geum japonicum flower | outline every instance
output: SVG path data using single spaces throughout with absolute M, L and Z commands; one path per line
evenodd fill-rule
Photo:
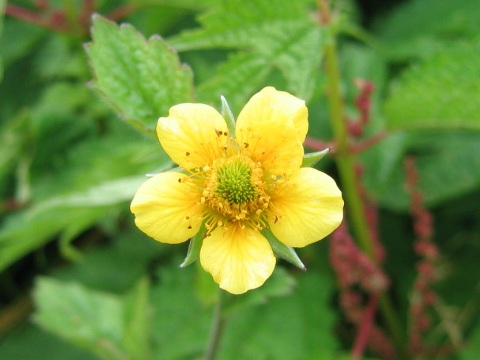
M 205 228 L 200 254 L 201 265 L 223 289 L 235 294 L 239 294 L 262 285 L 274 270 L 276 259 L 271 245 L 264 234 L 268 230 L 286 247 L 303 247 L 324 238 L 340 225 L 343 215 L 343 200 L 340 191 L 332 178 L 318 170 L 302 166 L 304 155 L 303 143 L 308 129 L 308 111 L 303 100 L 268 86 L 252 97 L 239 114 L 233 134 L 222 116 L 212 107 L 202 104 L 181 104 L 171 107 L 168 117 L 158 119 L 157 132 L 161 144 L 166 152 L 182 169 L 178 171 L 164 172 L 150 178 L 139 188 L 131 204 L 137 226 L 149 236 L 160 242 L 174 244 L 185 242 Z

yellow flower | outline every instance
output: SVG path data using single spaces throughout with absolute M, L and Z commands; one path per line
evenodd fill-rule
M 268 86 L 252 97 L 240 113 L 236 123 L 236 135 L 230 134 L 225 120 L 214 108 L 201 104 L 180 104 L 171 108 L 168 117 L 158 119 L 157 132 L 161 145 L 170 157 L 186 171 L 161 173 L 147 180 L 138 190 L 131 204 L 137 226 L 148 235 L 158 241 L 171 244 L 184 242 L 196 235 L 203 223 L 207 230 L 200 252 L 201 265 L 223 289 L 235 294 L 239 294 L 262 285 L 274 270 L 276 260 L 271 245 L 261 231 L 268 227 L 280 242 L 290 247 L 303 247 L 324 238 L 340 225 L 343 215 L 343 200 L 340 191 L 332 178 L 316 169 L 301 167 L 304 154 L 303 145 L 308 129 L 308 111 L 303 100 Z

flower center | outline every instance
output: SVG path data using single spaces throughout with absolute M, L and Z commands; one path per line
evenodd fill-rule
M 264 224 L 262 217 L 262 212 L 268 208 L 270 197 L 267 192 L 267 184 L 264 178 L 264 173 L 260 164 L 255 162 L 247 156 L 242 154 L 238 154 L 225 158 L 220 158 L 214 161 L 211 167 L 204 168 L 205 179 L 201 201 L 214 211 L 207 215 L 207 228 L 210 230 L 219 225 L 225 224 L 225 222 L 242 222 L 242 226 L 247 223 L 254 228 L 261 228 Z
M 253 169 L 251 165 L 243 159 L 236 157 L 222 165 L 216 170 L 216 174 L 218 182 L 217 188 L 214 190 L 215 194 L 226 200 L 232 204 L 240 204 L 249 202 L 253 200 L 257 194 L 256 188 L 252 183 Z

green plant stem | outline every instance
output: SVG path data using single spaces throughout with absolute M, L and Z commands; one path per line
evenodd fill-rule
M 348 133 L 344 115 L 343 100 L 340 83 L 341 84 L 339 64 L 335 39 L 332 37 L 328 41 L 325 49 L 326 53 L 326 68 L 329 80 L 329 86 L 330 108 L 331 116 L 335 138 L 338 144 L 336 160 L 341 180 L 343 187 L 344 197 L 347 204 L 352 227 L 361 248 L 374 262 L 377 262 L 374 250 L 373 240 L 372 240 L 364 210 L 363 202 L 360 195 L 354 166 L 355 162 L 353 157 L 349 151 L 348 144 Z M 384 293 L 379 300 L 379 307 L 391 335 L 398 349 L 403 353 L 405 352 L 405 345 L 400 324 L 397 319 L 395 312 L 388 297 Z
M 366 220 L 362 200 L 358 191 L 357 182 L 354 165 L 354 160 L 350 154 L 348 147 L 348 134 L 344 116 L 343 103 L 343 99 L 340 88 L 340 72 L 338 66 L 338 60 L 336 46 L 333 38 L 326 48 L 326 55 L 327 69 L 329 80 L 329 89 L 331 118 L 335 137 L 338 146 L 336 159 L 344 189 L 344 196 L 347 202 L 352 225 L 355 230 L 356 236 L 363 250 L 375 261 L 377 260 L 374 251 L 373 245 Z
M 223 330 L 225 326 L 226 320 L 225 316 L 223 312 L 224 302 L 225 295 L 223 290 L 219 289 L 214 311 L 213 323 L 211 331 L 207 349 L 203 360 L 214 360 L 216 356 L 220 341 L 223 334 Z

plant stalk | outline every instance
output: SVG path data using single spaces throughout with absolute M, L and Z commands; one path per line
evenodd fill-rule
M 325 49 L 326 63 L 326 69 L 329 80 L 330 113 L 335 139 L 337 143 L 337 155 L 335 159 L 338 167 L 339 173 L 343 187 L 343 191 L 345 200 L 348 205 L 348 211 L 353 230 L 356 236 L 357 241 L 362 249 L 374 262 L 378 262 L 374 249 L 374 245 L 365 215 L 363 202 L 360 196 L 357 177 L 355 171 L 355 162 L 353 157 L 349 150 L 348 141 L 348 133 L 344 113 L 343 97 L 341 93 L 341 82 L 336 42 L 333 35 L 328 38 Z M 379 308 L 394 342 L 397 348 L 400 352 L 405 353 L 405 344 L 402 333 L 401 327 L 389 298 L 384 294 L 379 297 Z

